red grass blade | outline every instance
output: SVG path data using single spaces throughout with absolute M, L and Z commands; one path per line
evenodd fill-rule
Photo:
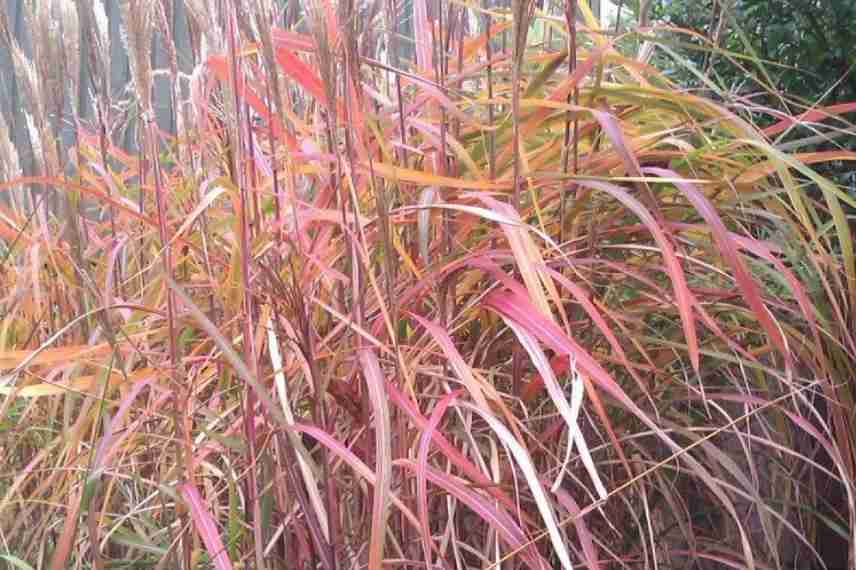
M 313 50 L 314 46 L 312 38 L 304 34 L 287 30 L 274 26 L 271 30 L 271 38 L 274 44 L 279 47 L 283 47 L 291 50 L 308 52 Z
M 856 102 L 850 102 L 821 107 L 812 109 L 794 117 L 786 117 L 761 131 L 766 135 L 771 136 L 779 133 L 795 125 L 820 120 L 847 113 L 856 111 Z
M 275 56 L 282 70 L 293 79 L 310 94 L 323 104 L 327 105 L 327 97 L 322 81 L 309 65 L 304 62 L 290 50 L 284 47 L 279 47 L 276 51 Z

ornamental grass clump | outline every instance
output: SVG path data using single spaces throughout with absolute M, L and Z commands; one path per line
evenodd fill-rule
M 48 144 L 51 99 L 29 101 L 40 170 L 22 177 L 15 153 L 2 153 L 2 255 L 0 345 L 0 559 L 10 567 L 35 568 L 494 568 L 806 568 L 829 561 L 829 549 L 854 549 L 854 387 L 856 272 L 850 221 L 856 198 L 811 169 L 818 162 L 855 160 L 849 151 L 786 152 L 772 138 L 797 125 L 839 120 L 849 107 L 803 109 L 792 117 L 719 91 L 704 97 L 673 83 L 652 61 L 684 66 L 664 32 L 606 34 L 583 1 L 559 10 L 517 0 L 508 8 L 451 2 L 309 2 L 303 7 L 261 0 L 233 3 L 186 1 L 193 48 L 193 72 L 182 72 L 166 3 L 123 2 L 120 17 L 133 81 L 121 106 L 105 85 L 92 82 L 95 119 L 77 121 L 73 143 Z M 45 98 L 55 65 L 33 63 L 6 30 L 20 80 Z M 158 125 L 154 81 L 168 83 L 175 134 Z M 126 109 L 136 141 L 129 150 L 113 138 L 117 109 Z M 105 72 L 104 27 L 93 27 L 90 64 Z M 152 68 L 152 36 L 167 44 L 167 66 Z M 96 21 L 100 12 L 81 3 L 79 20 Z

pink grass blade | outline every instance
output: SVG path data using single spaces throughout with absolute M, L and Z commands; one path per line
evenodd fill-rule
M 483 385 L 477 381 L 470 366 L 466 363 L 449 335 L 442 327 L 414 314 L 413 318 L 419 322 L 431 335 L 443 351 L 451 366 L 464 385 L 475 402 L 485 409 L 489 407 Z
M 548 300 L 547 292 L 551 293 L 551 297 L 560 305 L 558 296 L 553 283 L 544 273 L 543 269 L 544 263 L 540 249 L 534 243 L 526 225 L 521 220 L 517 212 L 510 205 L 486 196 L 481 200 L 494 211 L 498 213 L 504 218 L 512 220 L 514 224 L 500 224 L 510 246 L 528 293 L 534 304 L 545 316 L 552 319 L 552 314 Z
M 490 494 L 504 506 L 509 509 L 513 510 L 517 508 L 515 502 L 505 493 L 494 486 L 492 481 L 483 473 L 440 432 L 435 430 L 432 435 L 433 440 L 447 458 L 473 482 L 486 488 Z M 417 428 L 424 430 L 427 425 L 428 421 L 420 412 L 415 404 L 396 387 L 391 383 L 387 383 L 387 392 L 391 401 L 410 418 Z
M 255 111 L 267 121 L 271 121 L 273 130 L 276 136 L 282 135 L 282 128 L 277 117 L 272 114 L 262 98 L 250 87 L 244 74 L 239 71 L 236 78 L 232 80 L 227 57 L 220 55 L 214 55 L 208 58 L 207 65 L 221 82 L 226 83 L 234 84 L 238 94 Z
M 446 410 L 451 403 L 463 390 L 459 390 L 450 393 L 443 397 L 433 410 L 428 422 L 424 427 L 420 436 L 416 465 L 418 514 L 421 526 L 421 537 L 426 568 L 431 568 L 431 551 L 432 547 L 428 505 L 427 477 L 428 461 L 428 454 L 432 436 L 442 420 Z
M 325 540 L 329 541 L 329 535 L 328 514 L 321 495 L 316 475 L 318 471 L 317 466 L 313 463 L 302 441 L 294 431 L 288 430 L 287 436 L 295 450 L 299 469 L 304 481 L 308 496 L 319 522 L 320 528 Z M 285 419 L 289 426 L 293 426 L 295 422 L 295 416 L 292 407 L 292 400 L 283 368 L 283 360 L 277 335 L 273 323 L 268 323 L 267 335 L 268 339 L 268 351 L 274 371 L 274 386 L 276 394 L 279 399 Z M 301 363 L 305 370 L 306 377 L 310 377 L 309 364 L 303 359 Z M 289 331 L 292 335 L 294 331 Z
M 459 500 L 476 513 L 487 523 L 496 530 L 500 537 L 515 551 L 522 551 L 530 567 L 534 570 L 539 570 L 550 567 L 537 552 L 531 542 L 527 540 L 521 528 L 505 511 L 499 509 L 488 499 L 465 486 L 464 482 L 453 476 L 439 471 L 427 465 L 425 471 L 427 479 L 434 484 L 439 486 Z M 415 472 L 417 468 L 416 464 L 408 460 L 396 460 L 396 464 Z
M 122 439 L 130 436 L 136 432 L 132 429 L 124 429 L 123 424 L 124 420 L 129 411 L 132 404 L 141 391 L 154 380 L 153 375 L 147 373 L 145 377 L 141 378 L 135 382 L 122 399 L 115 415 L 110 419 L 108 427 L 97 449 L 90 478 L 98 477 L 101 473 L 114 449 Z M 138 419 L 135 423 L 139 423 Z
M 615 353 L 625 367 L 627 371 L 636 382 L 642 392 L 650 398 L 647 387 L 636 371 L 636 367 L 631 364 L 619 341 L 598 309 L 589 299 L 587 292 L 581 287 L 556 270 L 546 267 L 545 270 L 563 287 L 571 293 L 595 325 L 601 332 L 607 340 Z
M 573 518 L 573 523 L 578 537 L 580 541 L 586 565 L 589 570 L 600 570 L 599 558 L 597 550 L 594 543 L 593 535 L 581 514 L 581 510 L 571 494 L 563 488 L 552 489 L 559 503 L 566 509 Z
M 554 550 L 564 570 L 573 570 L 573 565 L 551 503 L 548 499 L 543 487 L 540 482 L 533 462 L 527 451 L 508 429 L 494 416 L 489 411 L 467 403 L 461 403 L 460 406 L 476 413 L 484 419 L 498 437 L 522 472 L 542 518 Z
M 744 527 L 731 499 L 727 496 L 721 486 L 706 468 L 666 434 L 663 430 L 649 415 L 645 414 L 593 357 L 572 339 L 565 335 L 555 323 L 541 316 L 527 300 L 505 292 L 493 292 L 486 297 L 484 304 L 516 322 L 556 351 L 574 357 L 583 372 L 598 386 L 646 425 L 668 446 L 677 454 L 681 455 L 687 463 L 705 484 L 736 523 L 748 568 L 755 569 L 755 556 Z M 601 411 L 599 415 L 604 418 L 606 413 Z
M 358 353 L 367 386 L 374 415 L 376 468 L 375 473 L 375 490 L 373 500 L 371 537 L 369 545 L 369 570 L 382 570 L 383 558 L 391 491 L 391 482 L 392 468 L 390 414 L 384 389 L 385 381 L 375 353 L 370 348 L 364 348 Z
M 562 388 L 556 378 L 548 358 L 538 345 L 537 340 L 522 327 L 510 319 L 506 319 L 506 323 L 526 350 L 544 382 L 547 391 L 567 425 L 569 435 L 567 453 L 568 457 L 575 443 L 579 451 L 585 468 L 591 478 L 600 499 L 606 499 L 607 491 L 598 472 L 595 467 L 587 445 L 578 425 L 578 418 L 584 395 L 584 386 L 581 378 L 574 374 L 572 380 L 572 399 L 570 404 L 566 399 Z M 564 473 L 564 466 L 559 473 L 553 485 L 553 490 L 560 486 Z
M 650 212 L 637 200 L 626 191 L 616 185 L 602 182 L 580 180 L 579 185 L 606 192 L 614 197 L 637 216 L 649 230 L 657 243 L 664 258 L 667 273 L 672 281 L 674 294 L 687 344 L 692 365 L 695 370 L 699 371 L 700 357 L 698 339 L 692 310 L 693 300 L 686 281 L 685 276 L 671 242 Z
M 821 344 L 820 333 L 817 326 L 816 314 L 817 310 L 813 305 L 807 294 L 804 287 L 791 270 L 786 267 L 784 263 L 776 257 L 768 244 L 753 238 L 730 233 L 731 237 L 740 248 L 760 257 L 773 265 L 778 272 L 782 274 L 789 285 L 794 296 L 809 326 L 816 345 L 816 350 L 821 354 Z
M 314 44 L 312 38 L 304 34 L 287 30 L 274 26 L 271 30 L 271 38 L 274 45 L 296 51 L 311 52 L 314 48 Z
M 201 537 L 216 570 L 232 570 L 233 566 L 221 539 L 215 522 L 197 488 L 190 482 L 179 484 L 178 489 L 185 500 L 188 504 L 191 517 L 197 532 Z
M 66 514 L 61 532 L 51 559 L 50 570 L 65 570 L 67 567 L 67 562 L 73 548 L 77 531 L 81 504 L 81 492 L 70 492 L 67 497 L 67 507 Z
M 343 461 L 370 485 L 374 486 L 376 482 L 375 472 L 349 449 L 335 438 L 322 429 L 311 425 L 298 423 L 293 426 L 294 430 L 300 433 L 309 435 Z M 394 494 L 390 494 L 390 500 L 399 510 L 414 529 L 420 530 L 420 523 L 418 518 L 404 502 Z
M 489 294 L 484 301 L 485 306 L 496 310 L 499 314 L 516 322 L 557 352 L 568 355 L 575 359 L 582 371 L 610 396 L 625 406 L 635 414 L 643 417 L 647 417 L 594 357 L 564 333 L 557 324 L 541 316 L 531 305 L 529 301 L 506 291 L 497 291 Z
M 746 269 L 737 250 L 737 246 L 731 237 L 715 208 L 692 183 L 673 180 L 672 184 L 682 192 L 708 224 L 719 249 L 726 261 L 731 267 L 737 284 L 750 307 L 766 333 L 785 358 L 789 367 L 791 363 L 790 355 L 781 332 L 761 298 L 759 288 Z M 643 168 L 644 172 L 667 178 L 680 179 L 679 175 L 672 170 L 657 168 Z

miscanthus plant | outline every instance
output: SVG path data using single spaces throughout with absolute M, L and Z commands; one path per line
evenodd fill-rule
M 851 231 L 852 194 L 817 175 L 811 164 L 856 159 L 847 151 L 795 152 L 776 146 L 779 135 L 800 126 L 844 121 L 851 107 L 803 108 L 790 115 L 720 91 L 711 80 L 704 96 L 675 85 L 650 59 L 689 67 L 654 30 L 618 35 L 602 32 L 584 2 L 542 7 L 519 0 L 506 7 L 453 2 L 310 2 L 281 10 L 272 2 L 187 2 L 198 63 L 189 76 L 175 65 L 151 69 L 151 37 L 171 38 L 163 3 L 124 1 L 120 16 L 131 64 L 133 97 L 123 107 L 135 120 L 138 151 L 121 150 L 112 136 L 116 102 L 94 81 L 97 120 L 78 123 L 74 145 L 63 149 L 50 134 L 52 112 L 64 107 L 55 74 L 70 53 L 37 5 L 29 23 L 36 48 L 29 58 L 7 31 L 3 34 L 28 98 L 38 175 L 23 177 L 5 125 L 0 124 L 3 181 L 0 349 L 0 563 L 10 568 L 572 568 L 805 568 L 854 559 L 854 336 L 856 272 Z M 157 129 L 151 93 L 155 76 L 167 81 L 176 102 L 176 136 Z M 107 74 L 106 27 L 93 26 L 90 65 Z M 64 17 L 102 19 L 98 1 L 77 3 Z

